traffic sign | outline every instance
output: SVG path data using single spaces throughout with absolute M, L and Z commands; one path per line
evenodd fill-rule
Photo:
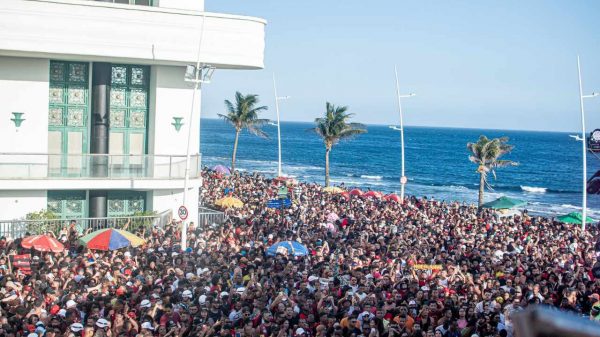
M 178 211 L 178 215 L 179 217 L 182 221 L 187 219 L 188 217 L 188 212 L 187 208 L 183 205 L 179 207 Z

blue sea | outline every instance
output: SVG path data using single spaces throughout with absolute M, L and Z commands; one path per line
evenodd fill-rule
M 405 127 L 405 169 L 408 180 L 405 193 L 412 195 L 432 197 L 438 200 L 456 200 L 474 204 L 477 200 L 478 185 L 479 179 L 475 165 L 468 160 L 467 142 L 474 142 L 482 135 L 493 137 L 508 136 L 515 149 L 504 158 L 518 162 L 520 166 L 497 169 L 497 180 L 490 176 L 493 191 L 486 191 L 485 200 L 489 201 L 503 195 L 527 200 L 530 212 L 551 216 L 581 210 L 582 194 L 581 143 L 569 137 L 568 133 L 550 132 L 487 130 L 425 127 Z M 400 134 L 386 125 L 367 125 L 368 133 L 347 141 L 343 141 L 334 147 L 330 155 L 332 183 L 388 192 L 400 191 Z M 302 181 L 324 183 L 324 145 L 318 136 L 307 131 L 314 124 L 297 122 L 281 122 L 283 173 Z M 269 125 L 263 128 L 270 135 L 269 139 L 260 138 L 245 132 L 240 135 L 236 165 L 240 171 L 259 172 L 268 176 L 275 176 L 277 172 L 277 127 Z M 218 119 L 203 119 L 201 127 L 201 141 L 202 165 L 212 167 L 219 164 L 230 166 L 235 132 L 231 126 Z M 588 211 L 591 216 L 600 219 L 600 195 L 588 195 Z M 600 159 L 588 153 L 588 172 L 590 176 L 600 169 Z

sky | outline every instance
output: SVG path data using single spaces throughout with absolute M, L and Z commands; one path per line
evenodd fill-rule
M 581 58 L 584 95 L 600 89 L 600 1 L 402 1 L 398 0 L 372 1 L 345 0 L 341 1 L 311 0 L 296 1 L 282 0 L 205 0 L 206 11 L 254 16 L 266 19 L 265 68 L 261 70 L 216 70 L 212 83 L 203 87 L 203 117 L 214 118 L 224 111 L 223 99 L 233 99 L 235 91 L 259 95 L 260 103 L 270 107 L 263 117 L 275 119 L 274 98 L 272 76 L 276 74 L 278 94 L 291 96 L 290 100 L 280 101 L 281 119 L 285 121 L 312 121 L 323 114 L 326 102 L 348 106 L 356 121 L 368 124 L 398 124 L 399 118 L 395 87 L 394 64 L 398 69 L 401 93 L 416 93 L 415 97 L 403 100 L 404 124 L 414 126 L 455 127 L 497 129 L 572 131 L 581 130 L 577 68 L 577 54 Z M 587 131 L 600 127 L 600 97 L 585 100 Z

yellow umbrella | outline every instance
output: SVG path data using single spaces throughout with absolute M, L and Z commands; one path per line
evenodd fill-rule
M 214 205 L 219 206 L 225 208 L 240 208 L 244 206 L 244 203 L 240 200 L 234 197 L 229 196 L 231 197 L 226 197 L 216 201 Z
M 336 194 L 340 193 L 344 191 L 342 188 L 334 186 L 330 186 L 325 188 L 324 187 L 323 191 L 334 194 Z

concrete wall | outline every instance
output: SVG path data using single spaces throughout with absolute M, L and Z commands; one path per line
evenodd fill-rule
M 47 191 L 24 191 L 20 190 L 18 191 L 0 191 L 0 219 L 5 220 L 20 219 L 25 217 L 27 213 L 38 211 L 47 208 Z
M 48 149 L 48 105 L 49 83 L 49 59 L 43 59 L 6 57 L 0 56 L 0 153 L 4 152 L 47 153 Z M 12 112 L 23 112 L 24 121 L 18 129 L 10 118 L 13 118 Z M 6 162 L 6 156 L 0 156 L 0 162 Z
M 194 107 L 194 122 L 190 122 L 190 116 L 193 92 L 193 83 L 184 81 L 185 68 L 172 66 L 152 66 L 151 79 L 151 102 L 149 140 L 149 150 L 151 154 L 186 155 L 189 127 L 192 126 L 191 145 L 191 155 L 199 152 L 199 128 L 200 100 L 201 92 L 197 91 Z M 183 125 L 178 132 L 173 125 L 173 117 L 183 117 Z
M 259 18 L 148 6 L 136 6 L 94 1 L 70 0 L 0 0 L 0 55 L 54 58 L 64 60 L 121 62 L 126 63 L 182 65 L 196 62 L 201 34 L 202 38 L 201 61 L 223 68 L 244 68 L 255 69 L 264 67 L 265 21 Z M 171 6 L 177 3 L 184 7 L 192 6 L 197 0 L 170 0 L 163 4 Z M 200 6 L 201 1 L 192 7 Z
M 155 190 L 148 194 L 148 199 L 149 207 L 157 212 L 161 212 L 170 209 L 173 211 L 173 217 L 178 220 L 179 218 L 177 214 L 178 208 L 183 204 L 183 189 L 177 190 Z M 198 202 L 199 196 L 197 187 L 188 191 L 188 199 L 186 202 L 189 214 L 187 221 L 198 224 Z
M 200 11 L 204 11 L 204 0 L 158 0 L 158 6 L 164 8 L 178 9 L 189 10 Z

